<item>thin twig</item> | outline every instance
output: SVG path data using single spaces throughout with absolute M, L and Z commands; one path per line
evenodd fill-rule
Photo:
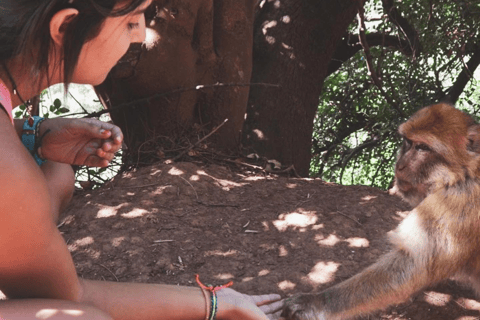
M 355 219 L 345 214 L 338 211 L 334 212 L 337 213 L 353 221 L 359 225 L 362 226 L 362 224 Z
M 117 282 L 119 282 L 119 281 L 115 274 L 109 269 L 105 266 L 101 264 L 97 264 L 100 266 L 104 268 L 113 275 Z
M 215 128 L 208 134 L 204 137 L 191 146 L 189 147 L 171 160 L 175 161 L 182 157 L 183 156 L 195 147 L 199 145 L 199 144 L 207 139 L 217 131 L 224 125 L 225 125 L 228 120 L 229 119 L 225 119 L 222 123 Z
M 194 191 L 196 196 L 197 202 L 199 198 L 197 193 L 195 189 L 191 183 L 187 180 L 181 176 L 177 176 L 182 179 L 189 184 Z
M 152 100 L 168 95 L 185 92 L 199 90 L 214 88 L 223 87 L 246 87 L 259 86 L 280 88 L 281 86 L 276 84 L 260 83 L 218 83 L 210 85 L 199 85 L 192 87 L 185 88 L 181 88 L 174 90 L 166 92 L 154 94 L 152 96 L 121 104 L 110 109 L 107 109 L 92 113 L 86 116 L 86 118 L 91 118 L 98 117 L 106 113 L 111 113 L 123 109 L 135 106 L 136 107 L 144 107 L 149 105 Z M 82 115 L 85 113 L 78 113 L 76 114 L 70 114 L 75 115 L 79 114 Z
M 365 30 L 366 30 L 365 21 L 364 10 L 363 6 L 359 6 L 358 11 L 358 30 L 360 42 L 363 48 L 365 53 L 365 57 L 367 64 L 368 74 L 372 79 L 373 82 L 389 104 L 399 113 L 399 115 L 405 118 L 404 114 L 397 103 L 386 93 L 376 71 L 375 71 L 372 60 L 372 56 L 370 50 L 366 37 Z

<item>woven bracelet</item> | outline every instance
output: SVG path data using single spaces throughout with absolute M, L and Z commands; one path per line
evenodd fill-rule
M 207 319 L 210 320 L 215 320 L 217 314 L 218 306 L 218 301 L 216 293 L 216 291 L 226 288 L 234 284 L 233 283 L 232 281 L 226 284 L 221 286 L 205 285 L 200 281 L 199 276 L 197 273 L 196 278 L 197 284 L 199 285 L 201 289 L 208 291 L 211 293 L 211 303 L 210 314 L 207 313 Z

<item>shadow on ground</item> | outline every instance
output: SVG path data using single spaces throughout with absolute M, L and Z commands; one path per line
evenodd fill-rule
M 240 174 L 219 166 L 198 166 L 192 163 L 180 163 L 169 165 L 160 164 L 124 174 L 101 188 L 90 192 L 81 191 L 76 194 L 72 204 L 65 214 L 61 230 L 72 254 L 80 276 L 88 279 L 195 285 L 195 274 L 199 273 L 204 283 L 221 284 L 233 280 L 235 290 L 252 294 L 277 292 L 284 296 L 294 293 L 320 290 L 351 276 L 375 261 L 377 257 L 388 249 L 386 233 L 397 225 L 409 209 L 401 200 L 377 189 L 361 186 L 342 186 L 326 183 L 321 180 L 263 176 L 246 173 Z M 475 300 L 472 292 L 451 281 L 421 293 L 406 303 L 365 319 L 463 320 L 479 318 L 480 303 Z

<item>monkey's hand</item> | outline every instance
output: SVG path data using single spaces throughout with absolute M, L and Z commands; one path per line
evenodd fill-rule
M 115 153 L 120 149 L 123 140 L 123 136 L 121 130 L 117 126 L 94 119 L 75 119 L 55 118 L 44 121 L 40 126 L 39 136 L 41 137 L 41 143 L 37 151 L 38 155 L 44 159 L 75 165 L 85 165 L 94 167 L 106 167 L 113 158 Z
M 322 298 L 322 295 L 316 294 L 299 294 L 291 297 L 285 300 L 285 306 L 281 315 L 282 318 L 286 320 L 327 320 L 328 318 L 326 313 L 324 310 L 325 305 Z

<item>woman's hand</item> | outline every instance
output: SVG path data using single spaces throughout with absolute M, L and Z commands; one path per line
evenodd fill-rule
M 75 119 L 56 118 L 45 120 L 40 126 L 39 137 L 43 137 L 37 152 L 41 158 L 53 161 L 75 165 L 85 165 L 93 167 L 106 167 L 113 158 L 115 153 L 120 149 L 123 139 L 123 135 L 121 131 L 117 126 L 94 119 Z
M 235 319 L 250 320 L 274 320 L 279 319 L 284 303 L 279 294 L 275 294 L 259 295 L 258 296 L 242 294 L 230 288 L 227 288 L 217 291 L 218 303 L 218 319 L 231 320 Z

